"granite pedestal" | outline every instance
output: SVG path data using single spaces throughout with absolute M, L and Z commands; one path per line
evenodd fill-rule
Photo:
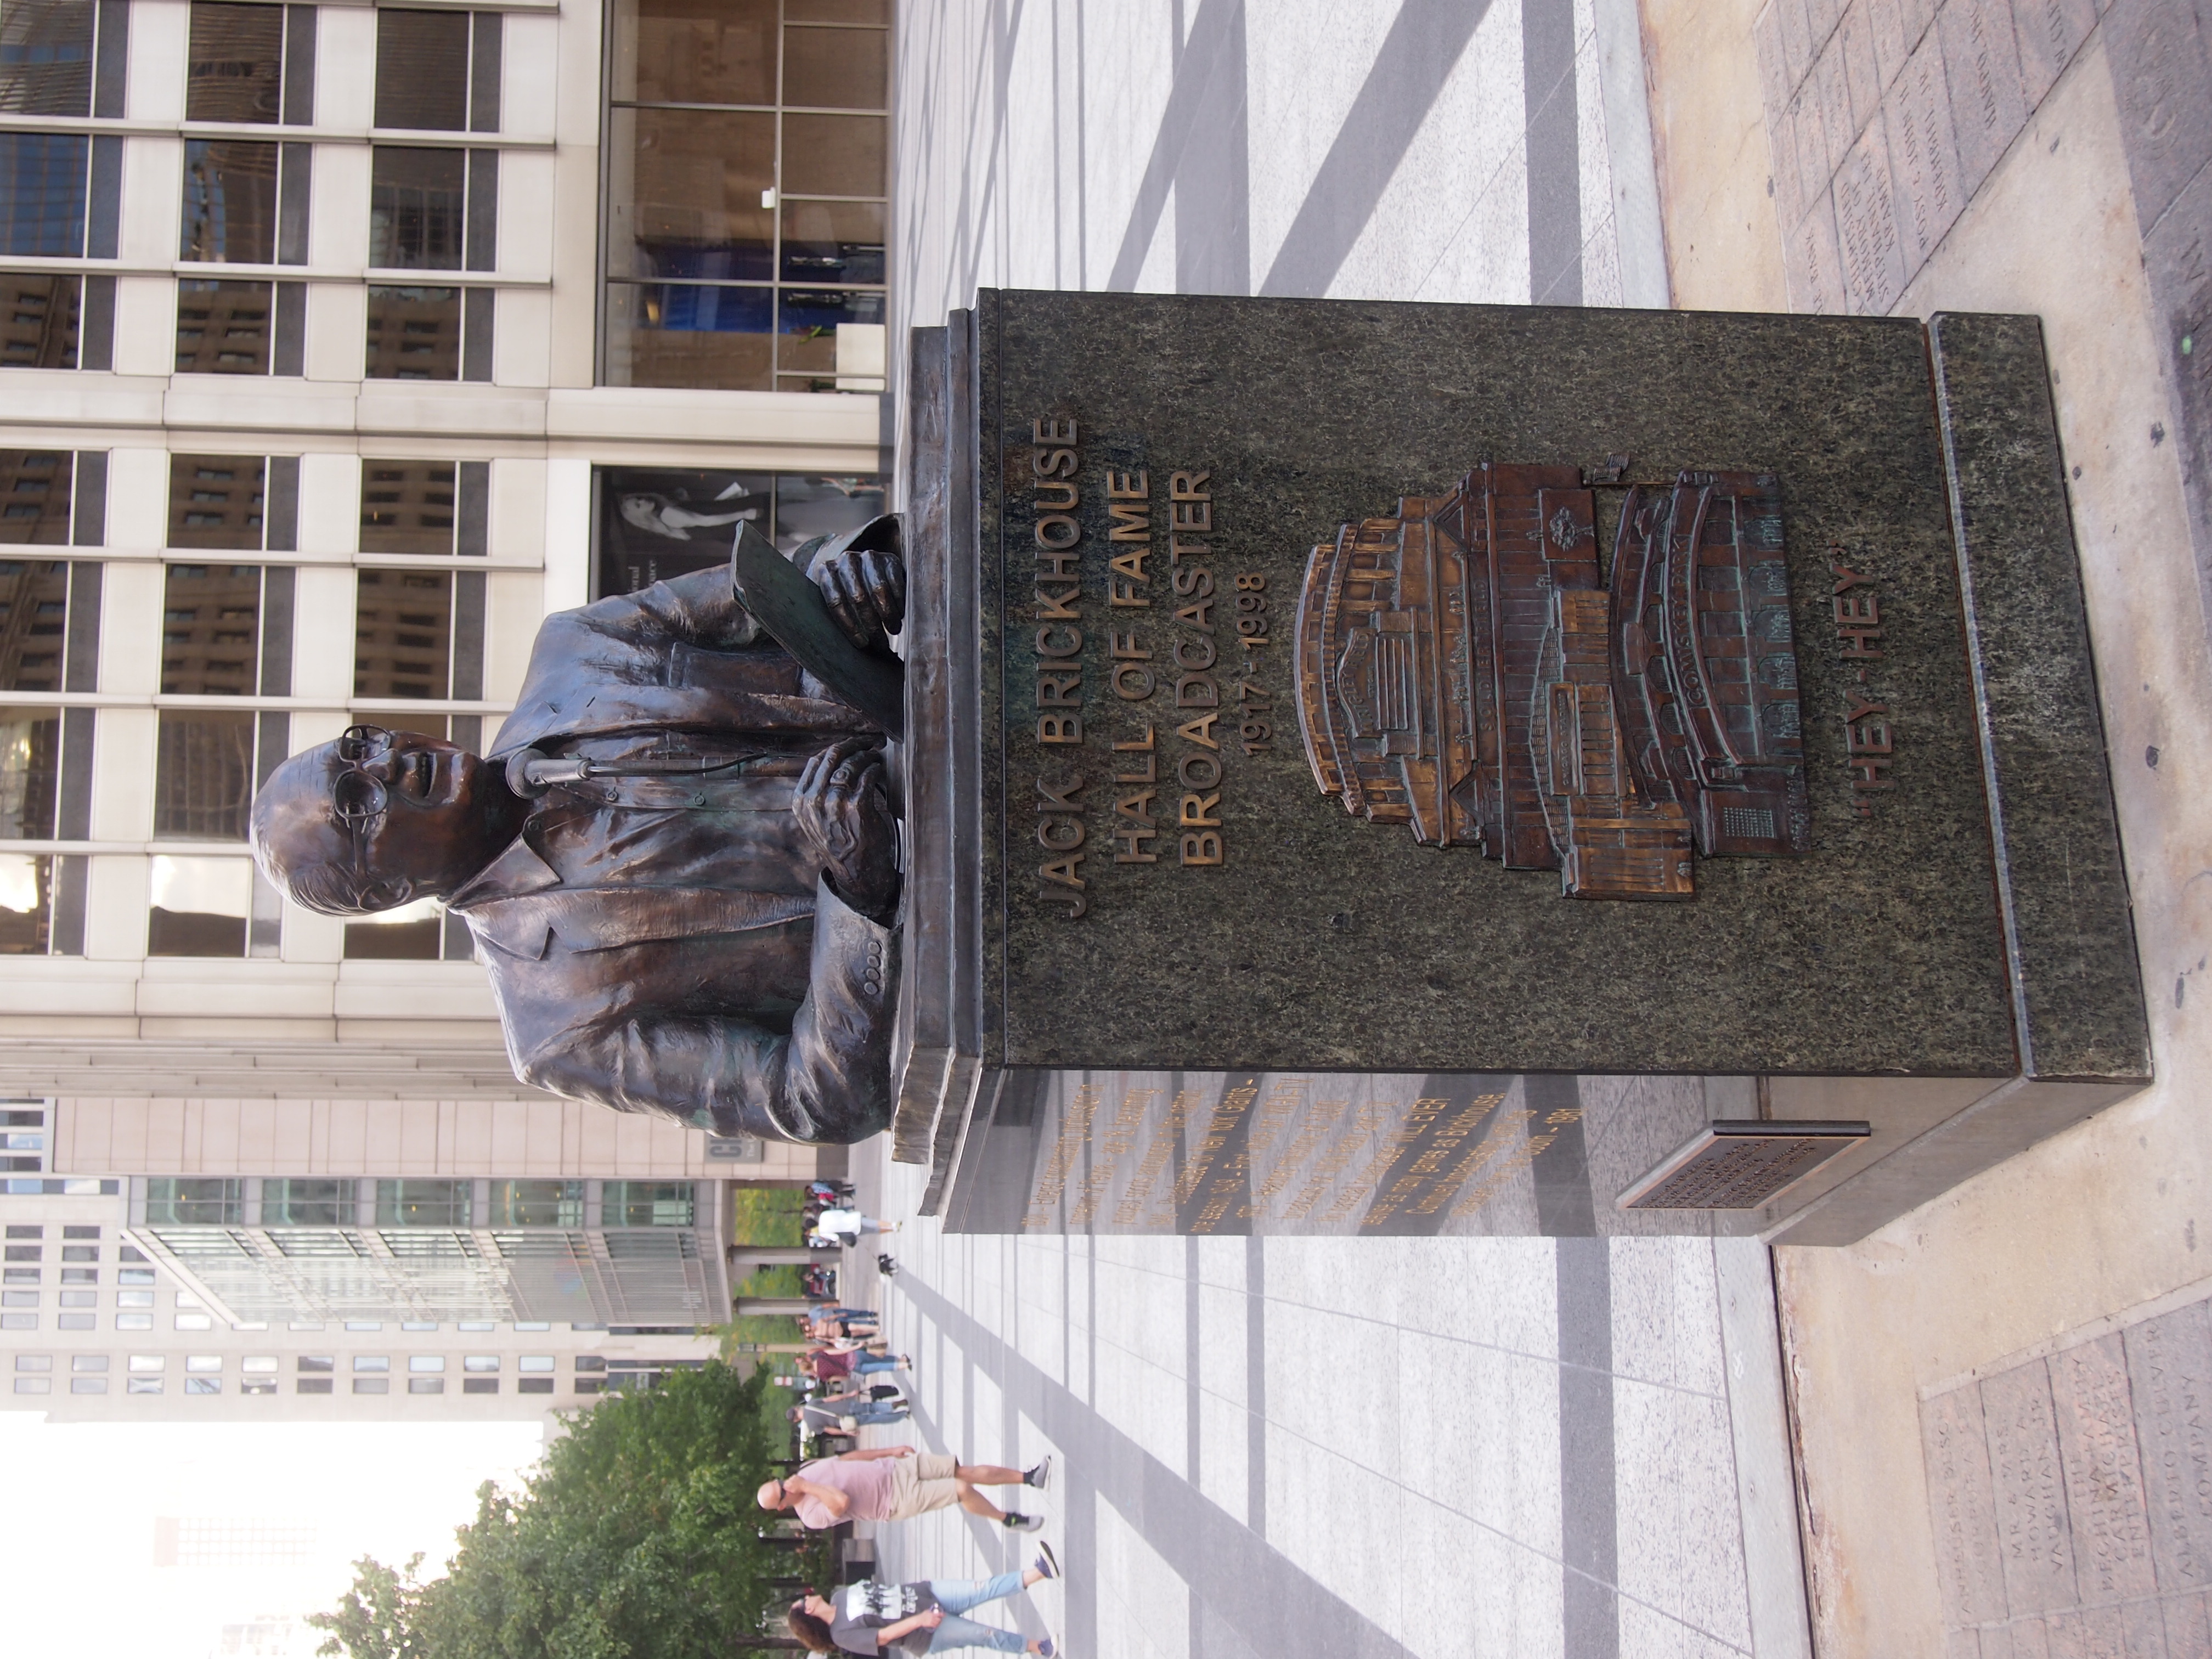
M 907 388 L 909 916 L 894 1156 L 934 1164 L 930 1201 L 953 1227 L 1174 1231 L 1765 1231 L 1791 1243 L 1844 1243 L 2145 1082 L 2149 1046 L 2039 325 L 2004 316 L 1906 320 L 988 291 L 943 328 L 915 331 Z M 1619 1212 L 1613 1199 L 1709 1118 L 1864 1119 L 1867 1139 L 1759 1211 Z

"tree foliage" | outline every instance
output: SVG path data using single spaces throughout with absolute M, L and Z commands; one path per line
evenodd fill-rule
M 762 1541 L 754 1493 L 781 1447 L 763 1398 L 765 1374 L 742 1380 L 724 1364 L 677 1373 L 653 1391 L 613 1395 L 572 1419 L 518 1496 L 483 1486 L 476 1519 L 459 1530 L 459 1548 L 444 1577 L 417 1582 L 419 1557 L 398 1571 L 368 1558 L 356 1564 L 356 1583 L 336 1610 L 309 1620 L 331 1634 L 320 1652 L 362 1659 L 724 1659 L 757 1632 L 775 1576 L 794 1570 L 793 1557 Z

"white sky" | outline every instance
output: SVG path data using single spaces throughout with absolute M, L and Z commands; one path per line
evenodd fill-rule
M 6 1562 L 8 1649 L 17 1654 L 69 1654 L 72 1659 L 207 1659 L 226 1624 L 324 1610 L 350 1584 L 350 1561 L 367 1553 L 397 1565 L 419 1549 L 427 1570 L 450 1556 L 455 1528 L 473 1516 L 475 1486 L 487 1478 L 513 1484 L 543 1449 L 543 1419 L 490 1424 L 47 1424 L 37 1413 L 0 1412 L 0 1561 Z M 157 1516 L 240 1519 L 314 1526 L 317 1550 L 306 1567 L 237 1571 L 152 1565 Z

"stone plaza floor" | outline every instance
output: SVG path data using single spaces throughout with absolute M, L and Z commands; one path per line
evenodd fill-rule
M 994 1493 L 1006 1506 L 1036 1509 L 1068 1576 L 1003 1606 L 997 1621 L 1053 1636 L 1077 1659 L 1257 1659 L 1274 1656 L 1800 1655 L 1808 1652 L 1765 1249 L 1746 1241 L 1059 1237 L 950 1235 L 912 1219 L 882 1243 L 900 1271 L 875 1283 L 891 1350 L 913 1357 L 911 1443 L 977 1462 L 1056 1461 L 1047 1492 Z M 897 1578 L 985 1577 L 1025 1563 L 1032 1542 L 955 1510 L 876 1531 L 879 1571 Z M 916 1171 L 887 1165 L 858 1172 L 863 1200 L 898 1215 L 921 1196 Z M 852 1252 L 856 1284 L 870 1281 L 870 1252 Z

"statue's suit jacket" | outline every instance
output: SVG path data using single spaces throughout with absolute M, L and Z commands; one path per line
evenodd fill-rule
M 516 1075 L 556 1094 L 672 1116 L 715 1132 L 834 1143 L 860 1139 L 889 1124 L 890 1042 L 897 978 L 896 930 L 853 911 L 823 878 L 787 808 L 793 775 L 817 748 L 872 729 L 766 638 L 732 596 L 727 569 L 710 569 L 549 617 L 539 631 L 516 708 L 491 745 L 495 763 L 520 748 L 611 759 L 672 744 L 717 755 L 762 751 L 762 758 L 715 781 L 619 778 L 556 788 L 538 802 L 517 841 L 448 901 L 469 921 L 487 964 Z

